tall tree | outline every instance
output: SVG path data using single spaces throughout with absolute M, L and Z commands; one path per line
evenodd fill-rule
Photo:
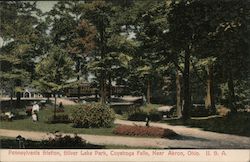
M 78 102 L 80 99 L 80 85 L 84 77 L 87 78 L 88 75 L 86 71 L 86 60 L 89 55 L 95 47 L 95 39 L 96 31 L 95 27 L 86 20 L 83 16 L 85 12 L 82 6 L 82 2 L 78 1 L 71 1 L 73 2 L 67 1 L 68 2 L 63 1 L 59 1 L 48 14 L 47 18 L 50 25 L 52 27 L 51 32 L 52 39 L 55 44 L 59 45 L 66 50 L 75 62 L 75 70 L 77 74 L 78 88 Z
M 68 56 L 66 52 L 59 47 L 55 46 L 53 46 L 50 50 L 47 56 L 46 56 L 37 64 L 36 68 L 36 72 L 39 77 L 40 78 L 36 81 L 35 85 L 41 88 L 42 89 L 46 89 L 46 91 L 54 95 L 55 100 L 54 107 L 54 116 L 56 116 L 56 103 L 57 95 L 58 95 L 63 92 L 63 90 L 69 86 L 71 85 L 66 83 L 70 78 L 74 76 L 74 73 L 72 67 L 74 63 L 70 57 Z
M 124 33 L 123 29 L 126 23 L 122 18 L 122 13 L 124 13 L 119 3 L 118 4 L 114 1 L 105 1 L 102 0 L 98 1 L 94 1 L 90 3 L 85 3 L 86 12 L 85 16 L 90 22 L 96 26 L 97 31 L 96 48 L 95 52 L 92 57 L 89 65 L 90 69 L 95 75 L 95 77 L 99 80 L 101 100 L 102 104 L 106 102 L 108 98 L 111 99 L 111 86 L 112 81 L 122 81 L 121 76 L 120 78 L 115 75 L 119 73 L 119 70 L 126 71 L 127 64 L 130 59 L 129 53 L 133 50 L 133 43 L 127 39 L 127 35 Z
M 1 19 L 0 33 L 4 43 L 1 49 L 2 54 L 1 61 L 2 66 L 1 71 L 3 72 L 2 79 L 10 82 L 13 86 L 11 91 L 15 90 L 17 99 L 17 107 L 21 106 L 20 105 L 21 94 L 24 85 L 31 81 L 34 77 L 34 66 L 36 57 L 40 55 L 45 47 L 45 39 L 44 34 L 46 26 L 40 21 L 42 20 L 37 18 L 41 15 L 41 11 L 36 8 L 36 2 L 26 2 L 6 1 L 1 3 L 0 11 Z
M 206 20 L 204 16 L 206 7 L 203 3 L 192 1 L 187 1 L 175 1 L 171 3 L 170 7 L 170 11 L 168 15 L 168 19 L 170 31 L 169 34 L 171 39 L 170 43 L 172 48 L 171 49 L 176 53 L 183 53 L 184 62 L 183 79 L 184 92 L 183 95 L 184 102 L 183 109 L 183 119 L 186 120 L 190 117 L 190 111 L 192 106 L 191 103 L 190 79 L 190 63 L 191 57 L 196 51 L 196 46 L 198 46 L 200 40 L 203 36 L 204 32 L 205 32 L 204 27 L 206 24 Z

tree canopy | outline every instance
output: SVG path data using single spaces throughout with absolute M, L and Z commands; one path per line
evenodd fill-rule
M 210 114 L 215 114 L 217 104 L 225 105 L 230 108 L 232 113 L 237 113 L 238 109 L 248 104 L 250 77 L 249 69 L 250 61 L 250 2 L 244 0 L 226 1 L 221 0 L 215 1 L 187 0 L 146 0 L 142 1 L 128 0 L 117 1 L 113 0 L 92 0 L 90 1 L 58 1 L 49 12 L 42 12 L 37 6 L 37 2 L 14 1 L 0 2 L 0 14 L 1 18 L 0 35 L 3 41 L 0 58 L 1 68 L 1 83 L 5 88 L 1 89 L 13 96 L 15 91 L 19 99 L 23 88 L 33 83 L 42 92 L 48 92 L 56 94 L 63 93 L 63 88 L 73 86 L 78 88 L 78 97 L 80 101 L 80 87 L 83 82 L 95 82 L 96 88 L 99 88 L 100 99 L 102 103 L 110 102 L 112 97 L 112 86 L 126 86 L 126 94 L 141 96 L 146 96 L 148 103 L 154 102 L 176 105 L 178 116 L 186 120 L 190 118 L 194 103 L 204 103 Z M 69 84 L 69 80 L 75 77 L 77 81 Z

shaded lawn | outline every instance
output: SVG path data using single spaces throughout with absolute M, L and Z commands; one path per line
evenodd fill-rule
M 61 123 L 51 124 L 47 123 L 49 117 L 53 116 L 53 106 L 50 106 L 41 110 L 40 110 L 38 115 L 39 117 L 39 121 L 37 122 L 33 122 L 30 116 L 23 119 L 18 120 L 14 120 L 10 122 L 8 121 L 1 121 L 0 124 L 0 128 L 5 129 L 21 130 L 32 131 L 50 132 L 53 133 L 56 131 L 67 133 L 89 134 L 102 135 L 112 135 L 113 127 L 109 128 L 93 128 L 89 129 L 85 128 L 75 128 L 73 127 L 73 123 L 69 123 L 67 124 Z M 75 108 L 80 107 L 78 106 L 65 106 L 65 112 L 61 112 L 56 114 L 58 115 L 66 114 L 70 115 L 72 111 L 73 112 Z M 24 114 L 24 111 L 19 113 Z
M 250 113 L 244 112 L 238 112 L 237 114 L 226 117 L 213 118 L 207 119 L 190 119 L 185 122 L 179 119 L 175 120 L 171 120 L 163 121 L 166 123 L 173 125 L 183 125 L 193 127 L 203 128 L 204 130 L 222 133 L 232 134 L 250 137 Z

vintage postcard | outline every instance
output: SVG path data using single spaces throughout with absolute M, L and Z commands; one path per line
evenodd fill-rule
M 64 162 L 68 161 L 77 162 L 83 161 L 128 162 L 142 161 L 147 162 L 246 162 L 250 162 L 250 1 L 246 0 L 81 0 L 77 1 L 0 1 L 0 87 L 0 162 L 38 162 L 47 161 Z

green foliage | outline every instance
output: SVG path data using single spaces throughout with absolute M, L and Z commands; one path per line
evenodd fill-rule
M 94 104 L 89 104 L 83 105 L 79 108 L 72 114 L 73 122 L 75 127 L 86 128 L 93 128 L 110 127 L 112 126 L 115 118 L 115 115 L 112 109 L 108 106 L 103 104 L 97 103 L 92 103 Z
M 209 109 L 207 109 L 203 106 L 204 107 L 200 107 L 196 106 L 198 107 L 192 107 L 191 112 L 190 113 L 192 117 L 204 117 L 209 116 L 210 112 L 209 113 Z
M 52 124 L 57 123 L 71 123 L 71 118 L 70 120 L 69 115 L 65 114 L 61 114 L 54 116 L 55 115 L 51 116 L 48 120 L 48 123 Z
M 135 109 L 134 111 L 128 112 L 127 117 L 128 115 L 127 119 L 129 120 L 136 121 L 146 121 L 146 117 L 147 118 L 151 121 L 160 121 L 162 118 L 162 114 L 159 112 L 157 110 L 155 106 L 156 105 L 147 105 L 146 107 L 142 107 L 139 109 Z
M 50 51 L 48 55 L 44 58 L 37 64 L 36 69 L 37 75 L 39 75 L 39 79 L 35 84 L 42 89 L 47 91 L 45 92 L 52 92 L 54 93 L 59 91 L 63 89 L 66 85 L 67 80 L 71 78 L 74 74 L 73 69 L 72 71 L 73 62 L 70 57 L 66 54 L 66 52 L 58 47 L 54 46 Z
M 61 148 L 68 149 L 101 149 L 104 147 L 103 146 L 86 143 L 86 141 L 77 135 L 73 136 L 74 137 L 67 135 L 58 135 L 52 134 L 54 135 L 47 140 L 38 141 L 34 141 L 26 139 L 24 140 L 23 144 L 26 150 L 27 149 L 63 149 Z M 20 147 L 18 141 L 16 141 L 16 139 L 1 137 L 1 148 L 21 149 L 18 147 Z
M 148 116 L 148 114 L 146 112 L 142 111 L 139 111 L 129 114 L 127 120 L 136 121 L 146 121 L 146 119 Z
M 36 2 L 20 2 L 22 1 L 14 2 L 6 1 L 4 2 L 0 2 L 0 16 L 1 22 L 0 26 L 1 42 L 1 55 L 0 59 L 1 69 L 1 82 L 3 89 L 13 96 L 14 91 L 16 86 L 23 87 L 29 85 L 31 80 L 34 78 L 34 71 L 35 59 L 42 54 L 42 52 L 46 46 L 44 32 L 43 28 L 41 27 L 43 23 L 38 17 L 41 11 L 36 8 Z M 16 91 L 16 93 L 19 102 L 20 100 L 20 91 Z
M 0 61 L 1 67 L 1 86 L 4 92 L 14 95 L 23 93 L 23 87 L 29 85 L 32 80 L 39 92 L 54 93 L 62 92 L 65 87 L 77 87 L 84 75 L 86 80 L 90 73 L 97 82 L 96 88 L 100 88 L 102 98 L 106 98 L 107 84 L 124 84 L 131 95 L 143 96 L 147 92 L 147 98 L 155 98 L 159 99 L 158 95 L 174 102 L 175 92 L 175 87 L 173 79 L 176 68 L 181 72 L 184 80 L 180 81 L 181 90 L 186 90 L 181 94 L 185 101 L 185 112 L 187 107 L 191 110 L 191 103 L 189 98 L 202 101 L 205 95 L 206 85 L 206 80 L 213 82 L 211 92 L 216 101 L 229 106 L 232 110 L 236 107 L 243 107 L 248 104 L 249 88 L 249 69 L 250 59 L 249 54 L 250 32 L 249 23 L 250 7 L 249 2 L 244 0 L 226 1 L 219 0 L 214 2 L 195 0 L 178 0 L 174 1 L 148 0 L 141 1 L 127 0 L 122 2 L 100 0 L 96 1 L 87 1 L 83 3 L 79 1 L 58 1 L 49 12 L 41 14 L 35 2 L 13 1 L 6 1 L 0 2 L 0 33 L 2 40 Z M 70 84 L 66 81 L 77 76 L 78 81 Z M 213 70 L 210 79 L 207 68 L 212 65 Z M 161 93 L 170 94 L 170 98 L 164 97 Z M 164 83 L 167 77 L 168 83 Z M 186 89 L 190 86 L 190 91 Z
M 87 144 L 85 140 L 80 137 L 76 135 L 73 137 L 72 137 L 68 135 L 54 135 L 54 137 L 50 137 L 49 140 L 45 140 L 41 141 L 43 148 L 76 148 L 93 148 L 98 149 L 96 148 L 101 148 L 100 146 L 96 145 Z

